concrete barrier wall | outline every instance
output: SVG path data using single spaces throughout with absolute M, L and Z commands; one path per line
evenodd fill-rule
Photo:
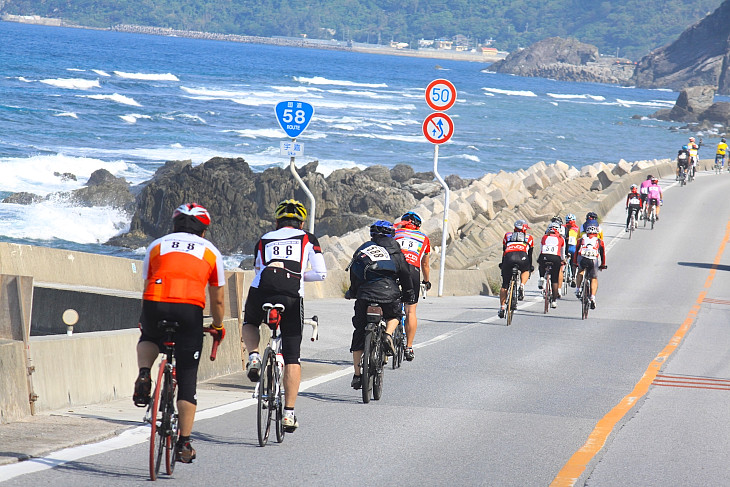
M 5 423 L 17 421 L 31 414 L 27 374 L 23 365 L 25 361 L 25 354 L 23 341 L 0 340 L 0 423 Z

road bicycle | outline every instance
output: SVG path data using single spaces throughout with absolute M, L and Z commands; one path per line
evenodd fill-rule
M 405 331 L 405 322 L 406 318 L 405 305 L 402 305 L 400 322 L 393 333 L 392 338 L 395 350 L 395 353 L 391 364 L 393 369 L 399 368 L 403 360 L 407 343 L 407 339 Z
M 637 227 L 636 216 L 636 212 L 631 210 L 631 208 L 628 209 L 628 210 L 630 214 L 629 224 L 628 228 L 629 232 L 629 238 L 630 240 L 634 231 Z
M 367 307 L 366 314 L 365 341 L 361 364 L 362 398 L 364 403 L 369 403 L 370 399 L 379 400 L 382 395 L 384 364 L 385 365 L 384 338 L 386 327 L 386 323 L 383 317 L 382 309 L 378 304 L 372 303 Z
M 567 254 L 567 262 L 565 263 L 563 275 L 563 293 L 562 291 L 563 297 L 567 295 L 570 283 L 574 277 L 571 264 L 572 258 L 572 254 Z
M 653 231 L 656 220 L 656 205 L 651 205 L 651 209 L 648 218 L 651 224 L 651 228 Z
M 545 282 L 543 286 L 544 304 L 544 314 L 547 314 L 551 303 L 553 299 L 552 278 L 552 263 L 548 262 L 545 265 Z
M 687 182 L 691 182 L 694 180 L 695 176 L 696 168 L 695 164 L 692 164 L 689 168 L 687 172 L 688 172 Z
M 722 171 L 724 163 L 724 156 L 718 155 L 716 155 L 713 167 L 714 171 L 715 170 L 716 174 L 720 174 Z
M 158 327 L 164 334 L 163 346 L 165 355 L 160 362 L 158 375 L 154 391 L 147 409 L 144 421 L 151 424 L 149 456 L 149 467 L 150 479 L 154 481 L 158 478 L 164 453 L 165 473 L 172 476 L 177 460 L 175 449 L 179 434 L 179 419 L 176 407 L 177 397 L 177 385 L 174 336 L 180 326 L 178 322 L 163 320 L 158 323 Z M 220 331 L 207 326 L 203 331 L 212 335 L 214 339 L 210 360 L 215 360 L 220 339 Z
M 284 305 L 278 302 L 272 303 L 267 302 L 261 306 L 265 313 L 264 323 L 271 329 L 271 339 L 264 351 L 262 358 L 259 379 L 254 391 L 253 397 L 257 399 L 257 424 L 258 442 L 261 447 L 265 446 L 268 441 L 273 417 L 275 425 L 276 438 L 278 443 L 283 442 L 286 430 L 283 424 L 284 394 L 283 384 L 284 362 L 281 351 L 282 341 L 280 326 L 282 316 L 286 309 Z M 313 327 L 311 341 L 318 340 L 318 318 L 315 314 L 311 319 L 304 319 L 303 323 Z
M 507 326 L 511 324 L 514 312 L 517 308 L 518 294 L 519 287 L 521 283 L 520 276 L 520 272 L 518 266 L 514 265 L 512 269 L 512 275 L 508 289 L 506 310 Z
M 680 167 L 680 170 L 678 179 L 680 183 L 680 186 L 685 186 L 687 183 L 687 171 L 683 168 L 685 167 Z
M 581 319 L 587 319 L 590 306 L 591 287 L 590 283 L 590 279 L 584 275 L 581 285 Z

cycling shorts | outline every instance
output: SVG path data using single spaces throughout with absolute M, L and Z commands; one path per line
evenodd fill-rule
M 412 287 L 414 291 L 415 298 L 415 302 L 412 304 L 418 303 L 420 296 L 421 273 L 421 269 L 410 264 L 408 264 L 408 268 L 410 279 L 412 283 Z
M 203 307 L 186 303 L 171 303 L 155 301 L 143 300 L 142 313 L 140 317 L 141 331 L 139 342 L 151 342 L 156 344 L 162 352 L 165 348 L 163 344 L 164 334 L 159 330 L 158 323 L 162 320 L 179 322 L 180 327 L 174 335 L 175 345 L 175 352 L 178 386 L 178 399 L 197 404 L 195 399 L 198 367 L 203 343 Z
M 354 305 L 354 314 L 352 321 L 354 329 L 351 343 L 350 352 L 359 351 L 364 350 L 365 336 L 365 330 L 367 323 L 367 307 L 374 304 L 371 300 L 357 299 Z M 393 319 L 400 319 L 402 315 L 402 305 L 400 301 L 386 303 L 376 303 L 381 307 L 383 314 L 383 318 L 387 321 Z
M 655 198 L 649 198 L 648 202 L 649 206 L 654 205 L 659 206 L 659 200 Z
M 591 258 L 582 257 L 579 263 L 579 270 L 585 270 L 584 274 L 584 278 L 593 279 L 597 279 L 598 275 L 598 269 L 597 262 Z
M 540 276 L 544 277 L 546 270 L 546 263 L 550 262 L 552 266 L 551 273 L 551 282 L 557 285 L 559 277 L 562 263 L 560 256 L 548 254 L 541 254 L 538 258 Z
M 515 265 L 518 267 L 521 272 L 530 271 L 531 262 L 529 261 L 527 252 L 514 251 L 505 253 L 503 256 L 501 267 L 502 283 L 502 288 L 508 289 L 512 274 L 512 270 Z
M 282 315 L 280 325 L 282 340 L 282 353 L 285 364 L 300 364 L 300 358 L 303 322 L 303 299 L 299 297 L 294 297 L 272 294 L 250 286 L 244 309 L 244 326 L 252 326 L 258 329 L 265 318 L 265 312 L 262 307 L 265 303 L 275 304 L 279 303 L 285 305 L 285 310 Z

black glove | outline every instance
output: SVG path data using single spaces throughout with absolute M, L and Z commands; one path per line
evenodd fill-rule
M 501 270 L 502 268 L 502 263 L 499 263 L 498 266 Z
M 429 291 L 431 289 L 432 285 L 430 281 L 425 281 L 426 280 L 422 281 L 422 283 L 425 287 L 426 291 Z
M 402 296 L 402 301 L 406 304 L 415 304 L 416 302 L 416 297 L 415 293 L 413 289 L 403 291 Z
M 601 270 L 603 270 L 607 269 L 607 266 L 606 265 L 603 265 L 599 266 L 600 271 Z
M 531 265 L 529 270 L 531 274 L 532 273 L 533 273 L 535 269 L 533 265 Z
M 349 288 L 345 293 L 344 297 L 348 300 L 352 299 L 352 296 L 351 291 Z

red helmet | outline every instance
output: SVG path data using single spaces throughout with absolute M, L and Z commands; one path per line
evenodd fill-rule
M 178 207 L 173 213 L 173 226 L 176 228 L 181 228 L 186 227 L 192 229 L 196 233 L 202 232 L 204 230 L 210 225 L 211 221 L 210 216 L 206 208 L 195 203 L 185 203 Z

